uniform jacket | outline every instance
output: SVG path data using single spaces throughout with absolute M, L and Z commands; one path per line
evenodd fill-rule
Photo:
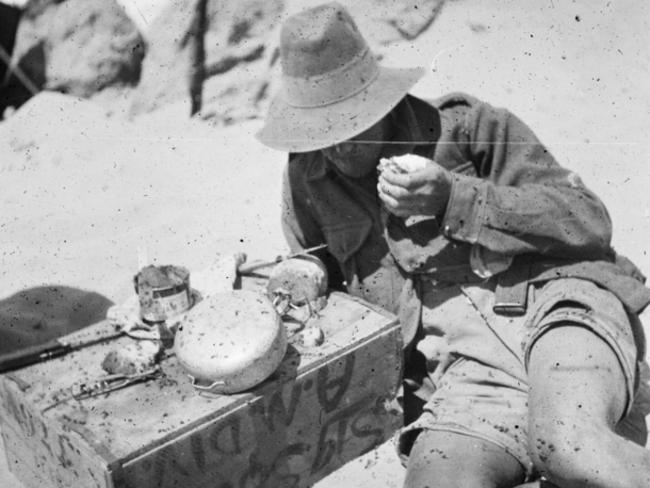
M 499 255 L 517 257 L 511 267 L 531 266 L 524 279 L 543 281 L 567 275 L 587 279 L 613 291 L 631 311 L 638 312 L 650 302 L 650 292 L 633 274 L 634 266 L 619 266 L 610 247 L 611 223 L 604 205 L 582 182 L 576 174 L 560 166 L 527 126 L 512 114 L 463 94 L 451 94 L 432 103 L 407 95 L 391 114 L 395 130 L 386 150 L 386 156 L 414 153 L 434 160 L 453 173 L 450 197 L 444 214 L 433 218 L 401 218 L 388 214 L 382 207 L 376 191 L 377 174 L 361 178 L 349 178 L 342 174 L 318 151 L 290 154 L 283 186 L 283 229 L 292 251 L 326 242 L 329 248 L 321 256 L 329 269 L 331 285 L 335 288 L 345 286 L 350 293 L 364 298 L 400 315 L 406 344 L 413 339 L 419 318 L 418 282 L 423 279 L 457 282 L 478 280 L 469 267 L 470 250 L 476 245 Z

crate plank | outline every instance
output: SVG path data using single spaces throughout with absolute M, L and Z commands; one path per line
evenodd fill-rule
M 110 456 L 102 457 L 96 445 L 90 445 L 85 438 L 72 428 L 73 421 L 64 417 L 58 422 L 50 422 L 39 413 L 23 394 L 24 385 L 12 375 L 8 375 L 0 384 L 0 420 L 2 424 L 2 433 L 10 468 L 21 467 L 15 474 L 28 486 L 70 486 L 101 487 L 106 486 L 106 474 L 110 472 L 109 462 Z

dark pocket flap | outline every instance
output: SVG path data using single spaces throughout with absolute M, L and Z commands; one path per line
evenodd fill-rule
M 329 251 L 340 263 L 344 263 L 359 250 L 368 237 L 373 224 L 368 220 L 354 222 L 346 222 L 342 224 L 327 226 L 323 229 L 328 246 Z

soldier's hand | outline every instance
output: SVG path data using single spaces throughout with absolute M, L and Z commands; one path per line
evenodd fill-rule
M 377 187 L 379 196 L 389 212 L 401 217 L 406 217 L 417 215 L 443 217 L 450 194 L 452 177 L 450 172 L 434 161 L 429 160 L 424 168 L 408 173 L 399 173 L 389 170 L 385 170 L 380 173 Z

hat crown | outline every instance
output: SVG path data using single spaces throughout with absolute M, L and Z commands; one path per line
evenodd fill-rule
M 373 125 L 393 109 L 424 73 L 423 68 L 407 69 L 381 67 L 372 53 L 352 18 L 341 4 L 333 2 L 303 11 L 286 19 L 280 32 L 280 50 L 282 70 L 279 88 L 271 103 L 264 126 L 257 135 L 258 139 L 270 147 L 295 152 L 306 152 L 324 148 L 347 140 Z
M 280 47 L 283 74 L 290 77 L 305 78 L 326 74 L 337 70 L 368 50 L 368 47 L 352 18 L 344 7 L 338 3 L 334 2 L 319 6 L 297 14 L 287 19 L 282 28 Z

